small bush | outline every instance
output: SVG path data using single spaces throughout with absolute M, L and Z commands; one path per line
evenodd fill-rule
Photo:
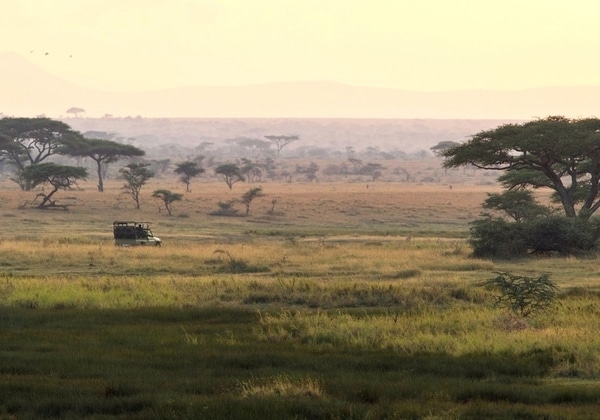
M 412 278 L 417 277 L 421 274 L 420 270 L 416 269 L 406 269 L 397 272 L 389 276 L 389 278 L 396 279 L 408 279 Z
M 218 249 L 214 251 L 214 254 L 223 255 L 227 257 L 226 259 L 219 258 L 218 262 L 221 264 L 221 268 L 223 272 L 234 273 L 251 273 L 268 272 L 271 270 L 265 266 L 254 266 L 250 264 L 245 260 L 240 258 L 234 257 L 232 254 L 225 250 Z
M 544 311 L 554 303 L 557 290 L 556 284 L 550 280 L 548 275 L 546 274 L 536 278 L 532 277 L 514 275 L 510 273 L 503 273 L 497 272 L 498 276 L 487 280 L 484 284 L 486 288 L 498 291 L 499 293 L 494 299 L 495 304 L 508 309 L 524 318 L 538 312 Z
M 235 200 L 231 200 L 226 202 L 218 202 L 217 204 L 219 208 L 218 210 L 209 213 L 210 215 L 217 216 L 226 216 L 228 217 L 239 216 L 239 210 L 233 207 L 237 201 Z

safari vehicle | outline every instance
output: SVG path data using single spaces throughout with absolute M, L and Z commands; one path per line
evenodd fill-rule
M 161 246 L 161 239 L 153 235 L 148 222 L 122 221 L 113 221 L 113 232 L 115 241 L 115 245 L 124 246 L 148 245 Z

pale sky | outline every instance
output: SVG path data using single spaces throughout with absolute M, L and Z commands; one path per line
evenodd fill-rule
M 600 86 L 600 0 L 204 0 L 0 0 L 0 51 L 16 52 L 53 75 L 84 86 L 107 90 L 124 91 L 187 86 L 224 86 L 293 81 L 335 81 L 355 85 L 388 87 L 420 91 L 471 89 L 511 90 L 547 86 Z

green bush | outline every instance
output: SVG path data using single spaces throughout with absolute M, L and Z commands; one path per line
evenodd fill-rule
M 598 221 L 591 221 L 579 218 L 569 218 L 562 216 L 552 216 L 550 217 L 537 218 L 524 224 L 524 228 L 527 239 L 528 247 L 535 252 L 546 252 L 553 251 L 565 254 L 569 254 L 579 251 L 586 251 L 594 248 L 597 242 L 599 236 Z
M 471 230 L 469 242 L 473 249 L 474 256 L 480 258 L 499 258 L 508 259 L 520 257 L 526 254 L 527 250 L 526 240 L 521 223 L 510 223 L 503 219 L 499 218 L 486 217 L 486 218 L 473 221 L 471 224 Z
M 494 299 L 495 304 L 499 306 L 504 307 L 525 318 L 535 313 L 543 311 L 550 307 L 554 303 L 557 290 L 556 284 L 545 274 L 538 277 L 517 276 L 510 273 L 497 272 L 498 276 L 490 279 L 484 282 L 485 287 L 498 292 Z
M 581 251 L 588 251 L 596 247 L 600 234 L 600 223 L 595 219 L 570 218 L 562 216 L 539 217 L 521 222 L 510 222 L 503 219 L 487 216 L 483 218 L 472 222 L 469 242 L 473 249 L 474 256 L 481 258 L 492 258 L 511 259 L 525 256 L 529 252 L 557 252 L 563 254 L 571 254 Z

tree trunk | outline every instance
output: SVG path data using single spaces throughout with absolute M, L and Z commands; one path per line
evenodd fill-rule
M 104 191 L 103 178 L 101 163 L 100 161 L 97 161 L 97 167 L 98 181 L 98 185 L 97 185 L 99 193 Z
M 59 189 L 55 187 L 49 194 L 45 195 L 43 195 L 43 199 L 41 203 L 38 206 L 39 209 L 44 209 L 52 205 L 51 198 L 58 190 Z

